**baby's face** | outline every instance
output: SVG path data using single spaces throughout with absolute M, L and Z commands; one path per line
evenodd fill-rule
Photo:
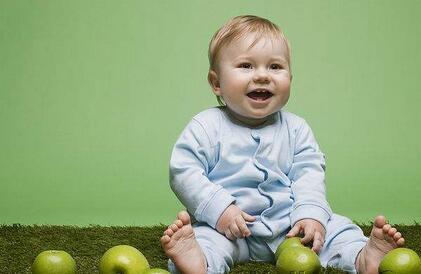
M 288 49 L 281 39 L 272 40 L 268 38 L 262 38 L 250 50 L 249 47 L 255 39 L 253 34 L 246 37 L 235 41 L 220 50 L 217 62 L 217 71 L 211 71 L 212 78 L 216 80 L 213 85 L 213 90 L 215 94 L 221 96 L 228 107 L 236 118 L 245 123 L 254 126 L 264 123 L 269 115 L 274 113 L 284 106 L 287 102 L 289 97 L 291 80 L 290 69 L 287 60 Z

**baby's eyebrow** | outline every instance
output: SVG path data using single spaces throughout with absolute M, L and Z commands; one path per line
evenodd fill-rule
M 287 64 L 287 61 L 283 58 L 277 57 L 273 57 L 269 60 L 272 62 L 273 61 L 277 61 L 283 64 Z
M 276 57 L 274 56 L 269 59 L 269 62 L 277 61 L 283 63 L 283 64 L 287 64 L 287 62 L 284 58 L 276 56 Z M 254 56 L 252 55 L 242 55 L 238 56 L 234 59 L 235 61 L 249 59 L 253 59 Z
M 237 56 L 235 59 L 236 61 L 238 60 L 245 59 L 249 59 L 253 57 L 250 55 L 239 55 L 241 56 Z

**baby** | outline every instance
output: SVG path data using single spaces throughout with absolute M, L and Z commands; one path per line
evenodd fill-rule
M 302 243 L 309 244 L 318 255 L 323 267 L 331 266 L 353 273 L 376 273 L 381 259 L 388 251 L 404 245 L 404 239 L 399 232 L 388 224 L 384 216 L 376 216 L 370 238 L 365 237 L 361 229 L 347 218 L 333 213 L 326 199 L 325 188 L 325 159 L 309 126 L 304 119 L 282 109 L 289 99 L 292 77 L 290 63 L 290 49 L 288 41 L 278 27 L 268 20 L 254 16 L 239 16 L 230 20 L 215 33 L 209 45 L 209 57 L 210 65 L 208 80 L 221 106 L 206 110 L 196 115 L 185 128 L 174 147 L 170 162 L 170 186 L 187 210 L 179 212 L 177 218 L 165 231 L 160 243 L 169 259 L 169 270 L 173 273 L 227 273 L 237 262 L 254 261 L 275 262 L 274 253 L 277 247 L 286 237 L 301 236 Z

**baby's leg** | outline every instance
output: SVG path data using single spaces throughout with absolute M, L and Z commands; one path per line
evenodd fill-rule
M 400 232 L 398 232 L 396 228 L 391 227 L 383 216 L 376 216 L 373 227 L 367 244 L 361 251 L 357 258 L 356 262 L 356 266 L 359 273 L 370 274 L 374 274 L 378 273 L 378 267 L 382 259 L 386 253 L 395 248 L 403 246 L 405 241 Z
M 325 243 L 320 253 L 320 259 L 323 267 L 330 266 L 339 268 L 351 273 L 361 273 L 365 274 L 378 273 L 378 267 L 381 260 L 386 253 L 391 250 L 404 244 L 404 240 L 399 232 L 387 225 L 384 217 L 380 216 L 376 217 L 370 238 L 365 237 L 361 229 L 347 218 L 336 214 L 334 214 L 328 223 L 327 227 Z
M 227 273 L 236 262 L 248 261 L 249 257 L 249 250 L 245 239 L 238 239 L 235 241 L 231 241 L 211 227 L 203 223 L 195 223 L 192 228 L 190 222 L 190 218 L 187 212 L 181 212 L 177 215 L 179 220 L 182 215 L 188 218 L 188 222 L 180 228 L 179 223 L 176 219 L 173 225 L 170 225 L 168 229 L 163 233 L 165 234 L 161 239 L 161 244 L 165 252 L 170 259 L 169 266 L 169 272 L 176 273 L 177 269 L 183 273 L 191 273 L 189 269 L 194 273 Z M 192 240 L 196 243 L 193 246 L 199 245 L 201 255 L 193 255 L 187 252 L 184 252 L 184 248 L 180 248 L 179 252 L 174 252 L 175 250 L 168 251 L 168 244 L 173 241 L 172 245 L 177 247 L 179 239 L 189 242 Z M 205 272 L 199 272 L 198 269 L 202 270 L 202 264 L 192 267 L 193 262 L 198 258 L 205 258 Z M 192 235 L 188 237 L 177 236 L 177 232 L 186 229 L 185 235 Z M 176 232 L 171 233 L 174 224 L 178 227 Z M 170 238 L 169 242 L 166 236 Z M 187 251 L 192 248 L 188 247 Z M 167 234 L 172 234 L 171 236 Z
M 364 236 L 363 231 L 348 218 L 335 214 L 333 214 L 327 225 L 326 229 L 325 242 L 319 255 L 321 263 L 323 267 L 329 266 L 341 269 L 349 273 L 356 273 L 355 262 L 358 255 L 362 248 L 366 245 L 368 238 Z

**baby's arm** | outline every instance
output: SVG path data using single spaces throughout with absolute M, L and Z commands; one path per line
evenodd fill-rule
M 198 221 L 208 223 L 211 227 L 216 228 L 216 224 L 219 218 L 228 206 L 234 202 L 235 198 L 231 195 L 220 185 L 212 183 L 208 178 L 208 174 L 216 162 L 215 147 L 201 123 L 193 118 L 193 119 L 186 127 L 177 141 L 173 149 L 170 162 L 170 185 L 172 189 L 181 202 L 194 217 Z
M 332 214 L 332 211 L 326 199 L 325 186 L 325 161 L 323 153 L 321 152 L 312 132 L 310 128 L 303 119 L 296 133 L 293 162 L 291 169 L 288 175 L 291 181 L 291 187 L 294 199 L 293 209 L 290 215 L 291 223 L 293 228 L 290 235 L 303 232 L 305 235 L 302 241 L 306 243 L 313 240 L 313 250 L 320 250 L 323 244 L 326 225 Z
M 239 208 L 235 205 L 231 203 L 223 213 L 219 219 L 216 226 L 217 231 L 225 235 L 228 239 L 233 240 L 237 238 L 242 238 L 247 237 L 251 235 L 251 233 L 247 226 L 246 222 L 252 222 L 256 220 L 256 218 L 246 213 Z

